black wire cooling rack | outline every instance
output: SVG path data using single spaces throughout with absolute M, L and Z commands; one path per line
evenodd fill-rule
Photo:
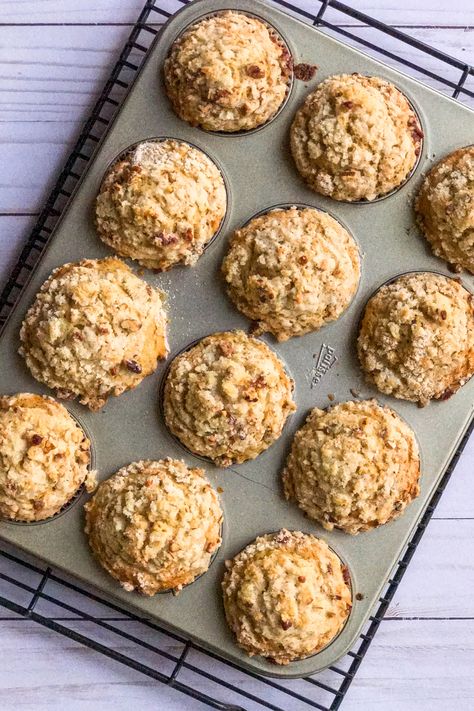
M 228 711 L 256 711 L 267 708 L 276 711 L 335 710 L 339 708 L 403 576 L 473 428 L 472 423 L 380 599 L 378 608 L 367 624 L 354 650 L 326 671 L 309 678 L 281 682 L 243 671 L 235 665 L 97 595 L 86 587 L 74 584 L 56 573 L 2 545 L 0 552 L 0 604 L 12 612 L 27 618 L 97 651 L 212 708 Z M 96 145 L 107 128 L 144 60 L 160 25 L 188 0 L 148 0 L 132 32 L 43 209 L 0 296 L 0 331 L 47 243 L 57 221 L 94 152 Z M 335 0 L 312 0 L 299 7 L 284 0 L 272 0 L 295 16 L 387 60 L 391 64 L 429 82 L 437 88 L 469 103 L 474 99 L 473 67 Z M 423 66 L 428 56 L 430 68 Z

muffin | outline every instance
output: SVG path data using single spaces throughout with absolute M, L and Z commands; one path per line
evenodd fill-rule
M 0 518 L 30 522 L 44 520 L 58 513 L 74 496 L 84 483 L 89 490 L 95 485 L 95 472 L 89 470 L 90 458 L 90 442 L 81 428 L 63 406 L 49 397 L 26 393 L 0 397 Z
M 424 179 L 416 201 L 416 210 L 420 229 L 430 244 L 435 255 L 451 264 L 456 271 L 464 269 L 474 274 L 474 145 L 454 151 L 435 165 Z
M 358 354 L 361 366 L 367 377 L 383 393 L 425 405 L 432 399 L 447 399 L 469 379 L 474 371 L 474 314 L 472 296 L 458 281 L 430 272 L 418 272 L 404 275 L 381 287 L 369 301 L 365 309 L 358 338 Z
M 223 178 L 218 168 L 202 151 L 182 141 L 170 139 L 161 141 L 144 141 L 125 154 L 108 170 L 102 183 L 95 207 L 95 221 L 100 238 L 119 255 L 137 260 L 141 265 L 160 271 L 166 270 L 177 264 L 193 265 L 198 259 L 207 244 L 217 232 L 226 213 L 226 191 Z
M 277 33 L 258 19 L 239 12 L 229 11 L 213 15 L 195 23 L 174 42 L 164 66 L 164 77 L 166 90 L 176 114 L 191 125 L 214 131 L 232 132 L 253 129 L 267 122 L 279 109 L 286 97 L 292 70 L 292 60 L 287 48 Z
M 19 350 L 34 377 L 56 391 L 59 398 L 66 399 L 80 398 L 80 402 L 93 410 L 101 409 L 110 395 L 118 395 L 140 383 L 143 378 L 155 370 L 158 360 L 167 355 L 166 317 L 163 305 L 164 295 L 139 278 L 121 261 L 114 257 L 100 260 L 84 260 L 57 268 L 43 285 L 23 322 L 20 334 L 21 346 Z
M 297 112 L 291 128 L 291 150 L 298 170 L 311 189 L 334 199 L 346 201 L 373 200 L 392 191 L 404 182 L 414 167 L 421 149 L 422 132 L 415 112 L 403 94 L 392 84 L 377 77 L 368 77 L 357 74 L 331 76 L 324 81 L 310 94 Z
M 196 454 L 211 459 L 216 465 L 224 467 L 254 458 L 271 445 L 280 435 L 288 415 L 296 409 L 292 398 L 293 382 L 286 373 L 283 364 L 266 344 L 239 331 L 214 334 L 203 339 L 196 345 L 176 357 L 172 363 L 164 386 L 164 413 L 167 426 L 183 445 Z
M 220 545 L 222 514 L 217 494 L 205 477 L 202 469 L 190 469 L 181 460 L 166 459 L 158 461 L 142 461 L 128 465 L 100 484 L 94 497 L 85 505 L 86 517 L 85 529 L 93 554 L 106 571 L 118 581 L 126 591 L 136 591 L 149 597 L 159 592 L 172 590 L 177 592 L 208 570 L 213 555 Z
M 254 333 L 269 331 L 280 341 L 319 329 L 325 324 L 338 318 L 348 306 L 357 289 L 360 276 L 359 253 L 353 238 L 333 217 L 316 209 L 291 207 L 271 211 L 255 218 L 234 233 L 222 269 L 229 296 L 241 312 L 256 322 Z
M 313 409 L 303 426 L 296 433 L 283 475 L 284 490 L 287 499 L 293 499 L 309 517 L 317 521 L 327 530 L 337 527 L 352 535 L 380 526 L 400 515 L 408 504 L 419 494 L 420 461 L 417 443 L 410 427 L 390 408 L 381 406 L 374 400 L 341 403 L 328 410 Z
M 321 650 L 333 640 L 345 624 L 351 609 L 351 595 L 347 568 L 325 542 L 309 534 L 283 530 L 279 532 L 259 537 L 232 560 L 226 562 L 227 569 L 222 584 L 226 618 L 239 646 L 251 656 L 261 655 L 278 664 L 285 665 L 292 661 L 303 659 Z

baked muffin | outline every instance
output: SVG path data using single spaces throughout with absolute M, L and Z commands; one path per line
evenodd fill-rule
M 55 270 L 43 285 L 25 317 L 20 332 L 21 346 L 19 350 L 34 377 L 56 391 L 59 398 L 66 399 L 80 398 L 80 402 L 93 410 L 101 409 L 110 395 L 118 395 L 136 386 L 157 367 L 157 360 L 167 355 L 166 317 L 163 305 L 164 295 L 139 278 L 121 261 L 114 257 L 100 260 L 87 260 L 63 265 Z
M 458 281 L 430 272 L 418 272 L 404 275 L 381 287 L 369 301 L 365 309 L 358 339 L 358 352 L 360 363 L 369 381 L 375 384 L 381 392 L 425 405 L 432 399 L 447 399 L 474 374 L 474 313 L 472 296 Z
M 226 191 L 223 178 L 218 168 L 202 151 L 182 141 L 168 139 L 161 141 L 146 141 L 137 145 L 111 166 L 102 183 L 95 207 L 96 226 L 101 239 L 119 254 L 136 260 L 143 266 L 163 271 L 177 264 L 191 265 L 196 262 L 207 244 L 217 232 L 226 213 Z
M 309 517 L 316 520 L 327 530 L 337 527 L 352 535 L 380 526 L 400 515 L 408 504 L 419 494 L 420 461 L 417 443 L 410 427 L 390 408 L 381 406 L 374 400 L 341 403 L 327 410 L 313 409 L 305 423 L 296 433 L 283 475 L 284 490 L 287 499 L 293 499 Z
M 222 584 L 226 619 L 239 644 L 250 656 L 261 655 L 278 664 L 285 665 L 292 661 L 303 659 L 321 650 L 333 640 L 345 624 L 351 609 L 351 595 L 347 568 L 325 542 L 309 534 L 283 530 L 279 532 L 259 537 L 230 561 L 226 561 L 227 568 Z
M 89 490 L 95 485 L 95 472 L 89 470 L 90 458 L 90 442 L 81 428 L 64 407 L 49 397 L 26 393 L 0 397 L 0 518 L 32 522 L 46 519 L 58 513 L 74 496 L 84 483 Z
M 216 465 L 224 467 L 254 458 L 279 438 L 288 415 L 296 409 L 292 398 L 293 382 L 286 373 L 283 364 L 266 344 L 239 331 L 214 334 L 203 339 L 196 345 L 176 357 L 171 364 L 164 388 L 164 412 L 167 428 L 194 454 L 210 458 Z
M 351 235 L 333 217 L 316 209 L 291 207 L 290 209 L 277 209 L 256 217 L 245 226 L 234 233 L 222 269 L 229 296 L 241 312 L 257 323 L 254 333 L 269 331 L 280 341 L 318 329 L 326 323 L 337 319 L 348 306 L 357 288 L 360 276 L 359 251 Z
M 180 460 L 165 459 L 158 461 L 142 461 L 128 465 L 100 484 L 94 497 L 85 505 L 86 517 L 86 531 L 91 549 L 98 561 L 125 589 L 151 596 L 159 592 L 172 590 L 178 592 L 208 569 L 213 555 L 220 545 L 222 514 L 217 494 L 206 479 L 202 469 L 190 469 Z
M 392 84 L 377 77 L 367 77 L 359 74 L 331 76 L 320 84 L 308 97 L 297 112 L 291 128 L 291 149 L 298 171 L 312 190 L 335 199 L 346 201 L 373 200 L 390 192 L 402 184 L 415 166 L 420 151 L 423 134 L 416 114 L 403 94 Z
M 437 163 L 424 179 L 416 201 L 416 210 L 420 229 L 430 244 L 435 254 L 449 263 L 457 270 L 465 269 L 474 274 L 474 145 L 454 151 Z
M 213 15 L 195 23 L 174 42 L 164 66 L 165 87 L 174 109 L 178 116 L 192 125 L 213 131 L 233 132 L 252 129 L 266 123 L 278 110 L 286 97 L 292 70 L 292 60 L 287 48 L 279 36 L 263 22 L 240 12 L 228 11 Z

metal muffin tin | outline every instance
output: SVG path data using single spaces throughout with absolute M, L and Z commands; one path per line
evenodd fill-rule
M 0 339 L 0 392 L 50 392 L 31 377 L 18 353 L 20 322 L 42 283 L 56 266 L 83 258 L 100 258 L 112 253 L 98 239 L 93 224 L 93 204 L 106 167 L 129 146 L 144 139 L 167 136 L 189 141 L 206 152 L 224 172 L 229 193 L 228 210 L 218 238 L 212 241 L 195 267 L 177 267 L 161 275 L 145 270 L 142 278 L 168 292 L 170 359 L 194 341 L 212 332 L 249 327 L 249 323 L 227 299 L 219 271 L 230 233 L 261 211 L 282 204 L 302 203 L 328 211 L 347 227 L 361 247 L 362 267 L 360 287 L 348 310 L 335 322 L 314 333 L 279 344 L 271 337 L 263 337 L 282 359 L 295 382 L 296 412 L 289 420 L 280 439 L 255 460 L 223 470 L 186 452 L 165 428 L 158 400 L 166 363 L 133 391 L 111 399 L 101 413 L 92 413 L 75 402 L 66 405 L 90 433 L 100 480 L 132 461 L 168 456 L 183 458 L 189 466 L 204 466 L 212 485 L 220 487 L 224 518 L 222 545 L 209 571 L 175 597 L 169 593 L 149 598 L 126 592 L 100 568 L 90 553 L 83 530 L 83 506 L 77 505 L 40 525 L 0 523 L 0 537 L 95 586 L 107 595 L 254 672 L 289 678 L 310 675 L 330 665 L 351 649 L 470 423 L 473 414 L 474 378 L 448 401 L 431 403 L 427 408 L 385 396 L 366 384 L 357 362 L 355 347 L 358 323 L 367 299 L 385 282 L 406 271 L 431 270 L 452 276 L 443 262 L 434 257 L 414 225 L 413 199 L 423 173 L 438 159 L 458 147 L 473 143 L 474 115 L 469 109 L 259 0 L 196 0 L 172 17 L 159 34 L 118 115 L 101 144 L 7 324 Z M 351 388 L 362 398 L 373 397 L 395 409 L 414 429 L 422 451 L 421 494 L 397 521 L 354 537 L 339 531 L 326 532 L 283 498 L 280 475 L 293 435 L 312 407 L 330 406 L 329 394 L 338 402 L 353 399 Z M 283 527 L 311 532 L 325 539 L 350 568 L 354 600 L 351 615 L 339 636 L 320 653 L 281 668 L 260 657 L 250 658 L 238 648 L 225 622 L 220 587 L 225 562 L 257 536 Z M 396 193 L 373 203 L 343 204 L 318 195 L 307 189 L 296 170 L 289 152 L 289 129 L 294 113 L 310 89 L 331 74 L 354 72 L 385 77 L 401 89 L 416 108 L 425 132 L 422 154 L 413 176 Z M 296 61 L 319 65 L 315 78 L 306 84 L 295 79 L 284 108 L 265 127 L 248 133 L 223 135 L 194 128 L 175 117 L 162 86 L 161 69 L 172 42 L 189 24 L 210 13 L 225 9 L 240 10 L 260 17 L 280 31 Z M 474 277 L 463 277 L 464 286 L 473 289 Z

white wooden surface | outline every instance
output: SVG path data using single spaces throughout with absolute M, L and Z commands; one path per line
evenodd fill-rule
M 142 0 L 0 0 L 0 287 L 38 213 L 49 188 L 141 8 Z M 474 707 L 474 438 L 466 449 L 390 609 L 343 704 L 344 711 L 466 711 Z M 131 707 L 167 711 L 199 709 L 203 706 L 124 667 L 0 608 L 0 709 L 127 709 Z M 474 63 L 474 3 L 470 0 L 352 0 L 352 5 L 387 22 L 407 27 L 406 31 L 470 63 Z M 361 31 L 369 38 L 372 31 L 368 28 Z M 436 71 L 440 66 L 434 61 L 431 68 Z

